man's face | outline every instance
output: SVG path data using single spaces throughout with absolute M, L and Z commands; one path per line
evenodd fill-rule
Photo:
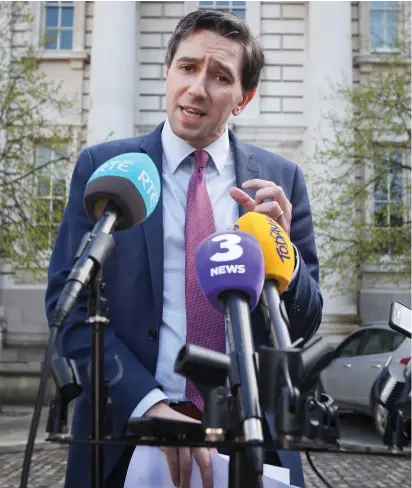
M 239 43 L 210 31 L 204 30 L 193 33 L 181 42 L 176 52 L 171 65 L 167 72 L 166 91 L 166 105 L 168 116 L 173 132 L 179 137 L 198 149 L 204 148 L 220 137 L 223 133 L 230 114 L 239 115 L 253 96 L 255 91 L 248 93 L 243 93 L 241 83 L 241 75 L 243 63 L 243 48 Z

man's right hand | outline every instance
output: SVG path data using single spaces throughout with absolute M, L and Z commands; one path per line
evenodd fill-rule
M 217 453 L 217 449 L 180 447 L 160 447 L 160 450 L 165 454 L 168 464 L 173 484 L 179 488 L 190 488 L 190 481 L 192 469 L 192 454 L 200 469 L 203 484 L 203 488 L 213 488 L 213 474 L 210 453 Z M 145 413 L 144 417 L 158 417 L 181 421 L 199 423 L 199 421 L 175 411 L 164 402 L 159 402 L 153 406 Z

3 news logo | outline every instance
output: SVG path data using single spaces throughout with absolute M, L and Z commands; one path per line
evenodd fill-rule
M 220 275 L 225 274 L 243 274 L 246 272 L 246 268 L 244 264 L 241 264 L 237 265 L 223 265 L 216 267 L 210 269 L 210 275 L 211 277 Z
M 210 241 L 219 243 L 219 252 L 214 253 L 209 259 L 213 262 L 217 262 L 221 263 L 235 261 L 242 257 L 244 253 L 244 249 L 241 245 L 242 238 L 238 235 L 234 234 L 224 234 L 213 237 Z M 210 268 L 210 276 L 212 277 L 224 274 L 242 274 L 246 273 L 246 268 L 245 264 L 221 264 L 221 265 Z

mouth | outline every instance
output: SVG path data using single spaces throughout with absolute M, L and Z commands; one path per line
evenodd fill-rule
M 198 119 L 206 115 L 207 114 L 202 111 L 194 107 L 182 106 L 180 106 L 180 109 L 185 116 L 194 119 Z

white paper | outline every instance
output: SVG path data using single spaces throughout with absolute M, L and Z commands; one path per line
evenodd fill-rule
M 131 459 L 125 481 L 124 488 L 175 488 L 171 480 L 169 469 L 165 455 L 157 447 L 141 445 L 143 446 L 137 446 Z M 263 488 L 290 488 L 289 479 L 289 470 L 287 469 L 265 464 L 264 467 Z M 214 484 L 214 488 L 223 488 L 228 486 L 228 477 L 229 457 L 219 454 L 212 454 L 212 460 Z M 190 488 L 202 488 L 202 482 L 199 467 L 193 458 L 191 482 Z
M 284 485 L 289 486 L 290 478 L 289 469 L 283 468 L 276 466 L 264 464 L 263 470 L 264 488 L 269 487 L 267 488 L 276 487 L 283 487 Z M 216 462 L 219 466 L 218 469 L 223 471 L 224 469 L 226 472 L 226 487 L 228 483 L 228 472 L 229 456 L 221 454 L 217 455 L 225 461 L 224 465 L 220 460 L 216 460 Z M 265 482 L 265 478 L 272 480 L 280 481 L 281 483 L 270 484 L 266 485 Z

